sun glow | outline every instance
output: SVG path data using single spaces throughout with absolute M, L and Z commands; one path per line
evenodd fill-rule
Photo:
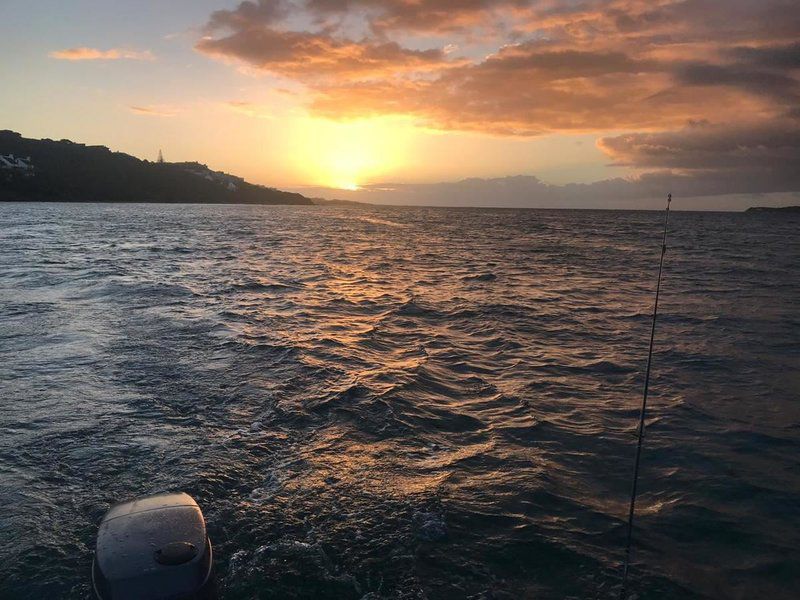
M 408 123 L 399 119 L 381 118 L 342 122 L 336 122 L 322 119 L 308 118 L 299 122 L 292 162 L 310 184 L 353 191 L 372 181 L 380 180 L 407 163 L 408 150 L 413 134 L 413 127 Z

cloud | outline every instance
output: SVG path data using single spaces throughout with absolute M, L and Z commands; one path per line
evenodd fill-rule
M 620 52 L 597 52 L 553 49 L 547 44 L 533 42 L 504 48 L 482 62 L 448 69 L 434 79 L 404 79 L 392 81 L 354 81 L 317 85 L 311 106 L 314 111 L 332 118 L 355 117 L 360 115 L 395 114 L 413 115 L 426 125 L 434 128 L 526 136 L 557 132 L 599 132 L 624 129 L 649 129 L 680 126 L 688 120 L 712 114 L 717 118 L 737 118 L 744 104 L 753 112 L 778 113 L 782 111 L 772 96 L 747 95 L 747 90 L 719 85 L 699 93 L 688 84 L 680 86 L 675 78 L 676 66 L 662 61 L 635 58 Z
M 669 168 L 687 171 L 720 168 L 778 167 L 795 170 L 800 176 L 800 124 L 791 121 L 762 123 L 741 123 L 734 125 L 716 125 L 705 122 L 693 123 L 678 131 L 647 133 L 634 133 L 600 139 L 597 145 L 618 164 L 652 168 Z
M 198 51 L 302 83 L 310 89 L 311 110 L 331 118 L 350 118 L 361 115 L 391 114 L 414 115 L 428 127 L 525 136 L 564 131 L 601 132 L 612 130 L 674 128 L 690 119 L 735 118 L 742 109 L 768 117 L 787 113 L 798 101 L 797 43 L 800 21 L 786 0 L 683 0 L 583 0 L 579 1 L 533 0 L 312 0 L 297 4 L 276 0 L 241 3 L 236 9 L 212 13 L 206 27 L 207 35 L 196 44 Z M 435 38 L 413 48 L 402 45 L 412 33 Z M 488 55 L 475 53 L 489 44 L 497 48 Z
M 698 123 L 676 131 L 649 133 L 634 133 L 600 139 L 598 145 L 616 164 L 659 170 L 642 176 L 652 181 L 664 180 L 668 175 L 682 186 L 682 192 L 687 195 L 750 192 L 783 192 L 800 190 L 800 124 L 792 120 L 760 122 L 718 125 Z
M 289 15 L 290 7 L 287 3 L 281 0 L 260 0 L 256 2 L 249 1 L 241 2 L 235 10 L 220 10 L 213 12 L 205 29 L 211 31 L 222 28 L 242 29 L 250 27 L 256 24 L 268 24 L 283 19 Z
M 132 60 L 155 60 L 155 56 L 148 50 L 144 51 L 139 51 L 123 49 L 115 49 L 103 50 L 87 47 L 76 47 L 52 52 L 48 55 L 54 59 L 73 61 L 110 60 L 119 60 L 123 59 Z
M 709 209 L 724 210 L 741 210 L 754 205 L 791 205 L 800 202 L 800 193 L 766 193 L 759 191 L 730 191 L 728 186 L 722 194 L 721 188 L 706 179 L 667 173 L 637 177 L 609 179 L 592 183 L 557 185 L 548 184 L 533 176 L 515 176 L 485 179 L 471 178 L 453 182 L 422 184 L 382 183 L 360 187 L 357 191 L 326 188 L 304 188 L 296 190 L 308 196 L 392 205 L 425 206 L 470 206 L 524 208 L 550 208 L 663 209 L 667 192 L 672 192 L 675 200 L 674 207 L 683 210 Z
M 776 107 L 781 105 L 796 106 L 800 100 L 798 93 L 800 82 L 789 74 L 762 69 L 756 69 L 734 65 L 690 64 L 677 69 L 676 76 L 677 81 L 688 86 L 705 87 L 725 86 L 732 89 L 738 89 L 755 97 L 760 97 L 775 103 Z
M 760 47 L 739 46 L 731 48 L 728 52 L 732 58 L 741 62 L 768 68 L 789 69 L 800 69 L 800 42 L 796 42 L 791 44 Z
M 374 43 L 339 39 L 323 33 L 283 31 L 257 27 L 244 29 L 222 38 L 204 38 L 197 43 L 197 49 L 206 54 L 223 58 L 237 59 L 264 71 L 290 78 L 306 81 L 327 77 L 379 77 L 404 71 L 416 72 L 440 68 L 444 62 L 445 56 L 444 51 L 437 49 L 421 51 L 406 49 L 394 42 Z
M 161 117 L 172 117 L 177 115 L 180 111 L 174 107 L 162 106 L 149 106 L 133 105 L 128 108 L 133 113 L 144 116 Z
M 262 0 L 242 2 L 235 8 L 212 13 L 196 49 L 203 53 L 303 85 L 308 108 L 313 114 L 337 120 L 386 115 L 407 115 L 429 128 L 512 136 L 532 136 L 555 133 L 594 133 L 604 137 L 599 146 L 617 163 L 639 170 L 636 186 L 675 185 L 692 194 L 712 188 L 769 191 L 800 187 L 791 170 L 796 168 L 800 147 L 791 140 L 800 125 L 800 19 L 795 0 L 309 0 Z M 608 137 L 610 132 L 629 131 L 625 136 Z
M 318 18 L 338 19 L 343 15 L 362 13 L 372 31 L 378 34 L 400 31 L 414 33 L 449 33 L 470 31 L 475 28 L 499 26 L 503 16 L 522 10 L 530 10 L 535 3 L 528 0 L 379 0 L 310 0 L 307 4 L 308 10 Z

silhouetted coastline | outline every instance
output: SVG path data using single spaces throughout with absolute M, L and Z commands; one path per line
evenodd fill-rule
M 0 201 L 112 202 L 243 204 L 278 204 L 311 205 L 313 201 L 298 193 L 288 192 L 249 183 L 242 178 L 211 170 L 205 165 L 195 162 L 183 163 L 151 162 L 120 152 L 113 152 L 104 146 L 88 146 L 67 140 L 27 139 L 14 131 L 0 131 L 0 155 L 19 159 L 19 165 L 4 164 L 0 174 Z

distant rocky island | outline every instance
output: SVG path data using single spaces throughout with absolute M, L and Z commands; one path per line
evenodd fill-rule
M 300 194 L 252 184 L 238 177 L 210 169 L 205 165 L 194 162 L 171 163 L 160 161 L 152 162 L 119 152 L 114 152 L 103 146 L 89 146 L 66 140 L 28 139 L 13 131 L 3 130 L 0 134 L 0 201 L 129 202 L 168 203 L 265 204 L 311 205 L 313 201 Z
M 761 213 L 771 213 L 775 212 L 784 213 L 800 214 L 800 206 L 788 206 L 784 207 L 753 207 L 749 208 L 744 212 L 752 213 L 756 212 Z

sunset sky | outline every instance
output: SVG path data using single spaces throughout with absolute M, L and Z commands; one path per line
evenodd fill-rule
M 259 183 L 325 196 L 403 203 L 524 205 L 648 206 L 667 191 L 696 199 L 693 208 L 797 203 L 800 186 L 800 13 L 796 0 L 330 0 L 235 2 L 220 0 L 123 1 L 39 0 L 29 3 L 4 3 L 0 25 L 0 126 L 30 137 L 68 138 L 154 159 L 162 148 L 167 160 L 196 160 Z

